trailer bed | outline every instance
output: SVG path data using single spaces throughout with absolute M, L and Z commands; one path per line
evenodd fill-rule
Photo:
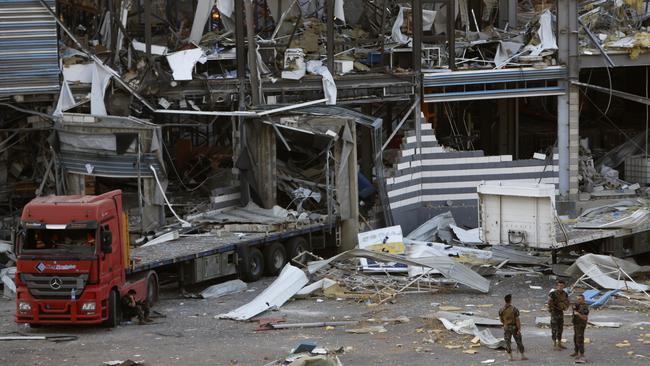
M 283 240 L 296 236 L 325 231 L 333 228 L 336 224 L 320 223 L 315 223 L 293 228 L 289 228 L 267 233 L 247 233 L 243 236 L 233 232 L 223 231 L 216 234 L 205 234 L 182 236 L 178 239 L 149 246 L 131 249 L 131 257 L 134 263 L 132 267 L 127 270 L 127 274 L 132 274 L 178 263 L 186 262 L 198 258 L 236 250 L 241 246 L 248 246 Z
M 571 224 L 565 224 L 563 231 L 559 224 L 556 224 L 556 241 L 559 247 L 575 245 L 606 238 L 615 238 L 622 237 L 648 231 L 650 230 L 650 222 L 646 222 L 633 228 L 607 229 L 592 229 L 576 228 Z

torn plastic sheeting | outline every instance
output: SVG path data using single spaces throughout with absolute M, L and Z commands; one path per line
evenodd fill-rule
M 650 268 L 638 266 L 636 263 L 630 261 L 610 256 L 591 254 L 587 254 L 578 258 L 566 271 L 569 276 L 579 276 L 582 272 L 587 278 L 592 280 L 605 289 L 628 289 L 640 292 L 650 290 L 650 286 L 640 284 L 626 278 L 637 272 L 647 272 Z
M 170 67 L 173 72 L 173 76 L 174 80 L 192 80 L 192 72 L 194 67 L 197 62 L 204 63 L 208 60 L 207 59 L 202 48 L 195 48 L 193 49 L 180 51 L 169 54 L 166 56 Z
M 405 237 L 408 239 L 420 241 L 441 241 L 447 243 L 451 243 L 453 239 L 453 233 L 450 226 L 456 224 L 451 212 L 449 211 L 438 215 L 428 220 L 410 233 Z
M 228 313 L 218 315 L 219 319 L 247 320 L 263 312 L 271 309 L 280 307 L 303 288 L 308 283 L 308 279 L 303 271 L 287 263 L 283 269 L 277 279 L 268 287 L 254 299 L 250 302 Z
M 91 98 L 91 114 L 95 116 L 106 116 L 107 114 L 104 101 L 105 93 L 107 87 L 111 77 L 108 66 L 103 65 L 101 66 L 95 63 L 93 69 L 92 75 Z
M 337 88 L 332 75 L 328 68 L 322 64 L 322 61 L 313 60 L 307 62 L 306 68 L 307 72 L 314 74 L 320 75 L 322 78 L 324 93 L 325 97 L 327 100 L 326 104 L 331 105 L 335 105 L 337 98 Z
M 0 270 L 0 282 L 2 282 L 4 290 L 4 296 L 10 298 L 15 297 L 16 291 L 16 286 L 13 279 L 16 273 L 16 267 L 3 268 L 5 269 Z
M 443 311 L 439 311 L 434 314 L 435 317 L 439 319 L 442 318 L 446 319 L 452 322 L 464 321 L 470 319 L 474 322 L 475 325 L 492 326 L 496 326 L 501 327 L 502 325 L 501 321 L 497 319 L 484 318 L 482 317 L 465 315 L 465 314 Z
M 313 273 L 328 266 L 332 263 L 341 260 L 363 257 L 377 261 L 402 263 L 411 266 L 416 266 L 435 269 L 442 275 L 447 278 L 484 293 L 489 292 L 490 281 L 486 279 L 470 269 L 448 257 L 444 256 L 410 259 L 400 256 L 382 253 L 356 248 L 339 254 L 326 260 L 310 262 L 308 265 L 308 272 Z
M 496 349 L 505 347 L 505 342 L 503 338 L 497 338 L 493 336 L 489 329 L 487 329 L 480 331 L 472 319 L 467 319 L 455 322 L 453 322 L 445 318 L 437 318 L 442 322 L 446 329 L 451 330 L 462 335 L 464 334 L 473 335 L 479 338 L 481 343 L 491 349 Z
M 58 117 L 63 117 L 63 112 L 75 105 L 74 97 L 68 84 L 64 77 L 60 93 L 55 110 L 51 115 Z
M 496 68 L 500 68 L 507 65 L 507 64 L 513 57 L 522 47 L 523 43 L 518 42 L 500 41 L 499 42 L 497 49 L 494 60 Z
M 399 11 L 396 18 L 391 30 L 391 37 L 393 41 L 403 45 L 411 45 L 412 38 L 403 34 L 401 31 L 401 27 L 403 26 L 404 22 L 404 10 L 411 10 L 411 8 L 399 6 Z M 424 31 L 431 30 L 436 17 L 437 11 L 422 9 L 422 26 Z
M 94 62 L 89 62 L 91 63 L 68 65 L 63 65 L 63 79 L 71 82 L 88 83 L 88 84 L 92 82 L 93 73 L 94 67 Z
M 238 279 L 214 285 L 207 288 L 203 290 L 200 294 L 202 298 L 207 299 L 212 299 L 217 298 L 231 294 L 238 293 L 246 290 L 248 285 L 244 282 Z
M 537 45 L 528 44 L 524 49 L 531 51 L 531 55 L 535 56 L 539 56 L 543 51 L 548 50 L 557 50 L 558 48 L 555 35 L 553 30 L 552 17 L 551 11 L 547 9 L 540 15 L 539 20 L 539 27 L 537 31 L 537 35 L 539 39 L 540 43 Z

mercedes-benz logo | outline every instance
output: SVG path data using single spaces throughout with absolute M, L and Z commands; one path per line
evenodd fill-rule
M 50 286 L 53 290 L 57 290 L 61 289 L 62 285 L 63 284 L 61 279 L 58 277 L 53 277 L 50 281 Z

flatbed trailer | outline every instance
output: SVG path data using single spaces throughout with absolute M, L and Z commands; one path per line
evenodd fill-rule
M 178 239 L 149 246 L 131 248 L 131 266 L 126 270 L 129 275 L 168 269 L 177 271 L 180 285 L 188 284 L 238 274 L 244 279 L 250 281 L 257 280 L 264 273 L 272 275 L 277 273 L 285 262 L 289 261 L 301 251 L 323 249 L 329 245 L 325 237 L 336 233 L 337 223 L 314 223 L 290 227 L 267 233 L 240 233 L 225 231 L 214 233 L 181 235 Z M 284 259 L 271 257 L 282 252 L 280 248 L 284 248 Z

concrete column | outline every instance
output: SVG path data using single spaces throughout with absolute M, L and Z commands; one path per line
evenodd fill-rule
M 276 151 L 276 137 L 272 126 L 256 121 L 246 121 L 247 131 L 247 142 L 253 162 L 252 165 L 253 174 L 255 181 L 256 193 L 258 194 L 264 208 L 271 208 L 276 204 L 277 198 Z
M 569 198 L 572 200 L 577 198 L 579 187 L 578 181 L 579 173 L 579 142 L 580 138 L 579 131 L 579 90 L 577 86 L 572 85 L 568 87 L 568 100 L 569 104 L 568 109 L 568 127 L 569 135 L 568 139 L 569 145 Z
M 569 164 L 569 97 L 566 93 L 557 97 L 557 133 L 559 162 L 559 194 L 561 200 L 569 200 L 569 179 L 570 177 Z
M 85 180 L 83 175 L 69 173 L 65 173 L 66 184 L 67 190 L 65 193 L 68 195 L 85 195 Z
M 357 138 L 355 122 L 350 120 L 347 123 L 351 133 L 353 142 L 353 146 L 347 160 L 347 175 L 337 176 L 337 196 L 340 205 L 349 205 L 349 215 L 341 220 L 341 240 L 342 244 L 340 250 L 343 251 L 355 248 L 357 244 L 357 235 L 359 231 L 359 212 L 358 187 L 357 174 L 358 170 L 357 165 Z M 336 154 L 338 159 L 341 157 L 340 151 Z M 348 182 L 341 182 L 340 179 L 346 179 Z M 341 192 L 347 187 L 348 192 Z

